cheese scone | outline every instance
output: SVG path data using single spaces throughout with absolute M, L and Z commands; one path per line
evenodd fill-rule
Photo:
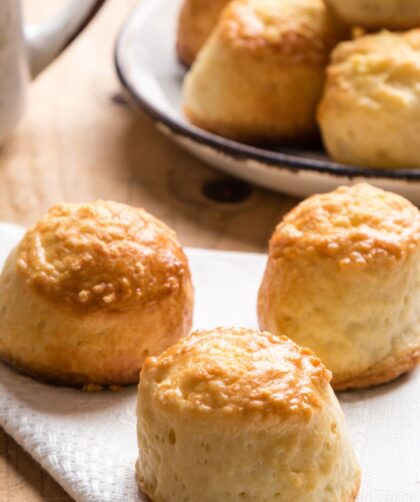
M 0 277 L 0 358 L 20 370 L 48 381 L 78 386 L 89 384 L 112 385 L 137 383 L 141 366 L 146 356 L 158 354 L 190 331 L 193 303 L 192 283 L 187 259 L 173 231 L 144 210 L 113 202 L 99 201 L 85 204 L 57 204 L 32 228 L 27 231 L 19 245 L 11 252 Z
M 209 36 L 216 24 L 222 10 L 228 4 L 230 0 L 184 0 L 180 14 L 178 23 L 177 38 L 177 43 L 176 47 L 179 60 L 186 66 L 190 66 L 201 48 Z
M 318 111 L 318 120 L 326 149 L 335 161 L 374 168 L 420 168 L 420 152 L 418 146 L 420 131 L 420 30 L 413 30 L 408 32 L 399 34 L 384 31 L 377 34 L 365 36 L 341 44 L 333 51 L 331 63 L 327 72 L 327 79 L 323 98 Z
M 416 365 L 420 356 L 420 214 L 418 209 L 402 197 L 365 184 L 358 184 L 351 187 L 342 187 L 330 193 L 309 197 L 286 215 L 271 237 L 268 262 L 259 293 L 258 312 L 261 327 L 278 334 L 287 333 L 295 342 L 312 349 L 333 373 L 332 386 L 336 389 L 367 387 L 389 381 L 410 370 Z
M 317 130 L 315 118 L 316 109 L 322 94 L 326 68 L 331 50 L 337 43 L 348 35 L 348 29 L 339 22 L 321 0 L 233 0 L 223 11 L 216 27 L 200 52 L 184 82 L 183 95 L 183 109 L 190 122 L 213 133 L 240 141 L 261 143 L 284 142 L 301 142 L 315 136 Z
M 352 502 L 356 497 L 360 482 L 360 470 L 348 436 L 342 411 L 329 383 L 331 374 L 309 349 L 301 348 L 284 336 L 242 328 L 219 328 L 211 331 L 196 331 L 160 355 L 146 360 L 141 373 L 137 404 L 139 456 L 137 474 L 141 488 L 153 502 L 231 502 L 254 501 L 287 502 Z
M 326 4 L 330 6 L 342 20 L 352 25 L 369 29 L 379 29 L 383 28 L 392 29 L 408 29 L 420 26 L 420 0 L 325 0 Z

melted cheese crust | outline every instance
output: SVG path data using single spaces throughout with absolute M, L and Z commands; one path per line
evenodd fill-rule
M 418 209 L 403 197 L 387 192 L 364 183 L 348 187 L 341 187 L 332 192 L 310 197 L 289 212 L 277 227 L 270 241 L 270 256 L 275 259 L 283 257 L 292 258 L 296 256 L 320 254 L 335 260 L 343 267 L 364 267 L 373 260 L 382 259 L 400 260 L 404 258 L 410 250 L 417 247 L 420 241 L 420 214 Z
M 226 417 L 239 415 L 245 419 L 255 417 L 262 419 L 272 418 L 276 421 L 294 417 L 307 421 L 312 415 L 313 410 L 321 408 L 332 375 L 311 350 L 300 347 L 285 336 L 275 336 L 270 333 L 241 328 L 218 328 L 211 331 L 196 331 L 157 357 L 148 358 L 145 363 L 141 375 L 142 386 L 152 385 L 153 400 L 165 408 L 206 415 L 212 412 Z
M 144 304 L 162 299 L 177 291 L 184 277 L 190 276 L 187 261 L 174 232 L 144 210 L 109 201 L 99 201 L 86 204 L 58 204 L 52 207 L 44 218 L 26 233 L 18 249 L 17 270 L 37 292 L 50 300 L 85 310 L 109 309 L 118 310 L 131 308 L 135 304 Z

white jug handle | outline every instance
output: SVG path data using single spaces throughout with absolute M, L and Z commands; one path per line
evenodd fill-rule
M 81 32 L 91 20 L 106 0 L 72 0 L 54 17 L 41 25 L 29 26 L 25 28 L 25 38 L 26 42 L 31 76 L 34 78 L 56 58 Z

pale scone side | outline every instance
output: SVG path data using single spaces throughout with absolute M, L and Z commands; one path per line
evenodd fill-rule
M 332 54 L 332 59 L 327 71 L 327 78 L 323 97 L 318 112 L 318 119 L 325 147 L 335 161 L 366 167 L 395 169 L 400 168 L 418 168 L 420 164 L 420 156 L 418 148 L 418 140 L 420 133 L 420 29 L 404 33 L 381 32 L 377 34 L 364 36 L 352 41 L 339 44 Z

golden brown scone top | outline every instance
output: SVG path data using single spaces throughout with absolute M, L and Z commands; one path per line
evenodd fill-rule
M 139 303 L 143 304 L 161 299 L 178 289 L 183 277 L 189 273 L 188 263 L 174 232 L 161 222 L 149 214 L 145 210 L 110 201 L 98 201 L 93 203 L 77 204 L 60 203 L 52 207 L 48 212 L 34 227 L 27 231 L 17 250 L 17 270 L 25 279 L 27 283 L 48 299 L 83 309 L 103 309 L 120 310 Z
M 301 256 L 309 256 L 315 253 L 337 260 L 342 267 L 362 267 L 372 260 L 385 258 L 400 259 L 412 248 L 419 244 L 420 234 L 420 214 L 418 209 L 403 197 L 380 189 L 365 183 L 361 183 L 348 187 L 341 187 L 332 192 L 309 197 L 288 213 L 277 227 L 270 241 L 270 254 L 273 258 Z
M 332 54 L 332 60 L 328 72 L 328 78 L 329 92 L 335 88 L 339 90 L 363 96 L 363 100 L 359 102 L 359 106 L 363 105 L 368 108 L 376 108 L 380 111 L 381 106 L 393 107 L 398 110 L 411 109 L 414 99 L 420 100 L 420 28 L 403 33 L 393 33 L 386 31 L 371 35 L 363 36 L 352 41 L 339 44 Z
M 348 29 L 331 13 L 322 0 L 257 0 L 234 0 L 225 8 L 219 21 L 218 29 L 228 42 L 239 49 L 243 48 L 256 51 L 270 49 L 284 62 L 291 64 L 325 64 L 328 60 L 329 52 L 337 43 L 348 35 Z
M 153 385 L 153 396 L 161 406 L 181 412 L 192 412 L 198 415 L 212 413 L 227 417 L 241 416 L 245 419 L 249 418 L 282 420 L 294 417 L 307 421 L 314 410 L 322 405 L 321 399 L 331 379 L 331 374 L 311 350 L 300 347 L 286 337 L 278 337 L 270 333 L 241 328 L 218 328 L 211 331 L 197 331 L 186 337 L 159 356 L 148 358 L 145 363 L 141 375 L 142 383 Z

